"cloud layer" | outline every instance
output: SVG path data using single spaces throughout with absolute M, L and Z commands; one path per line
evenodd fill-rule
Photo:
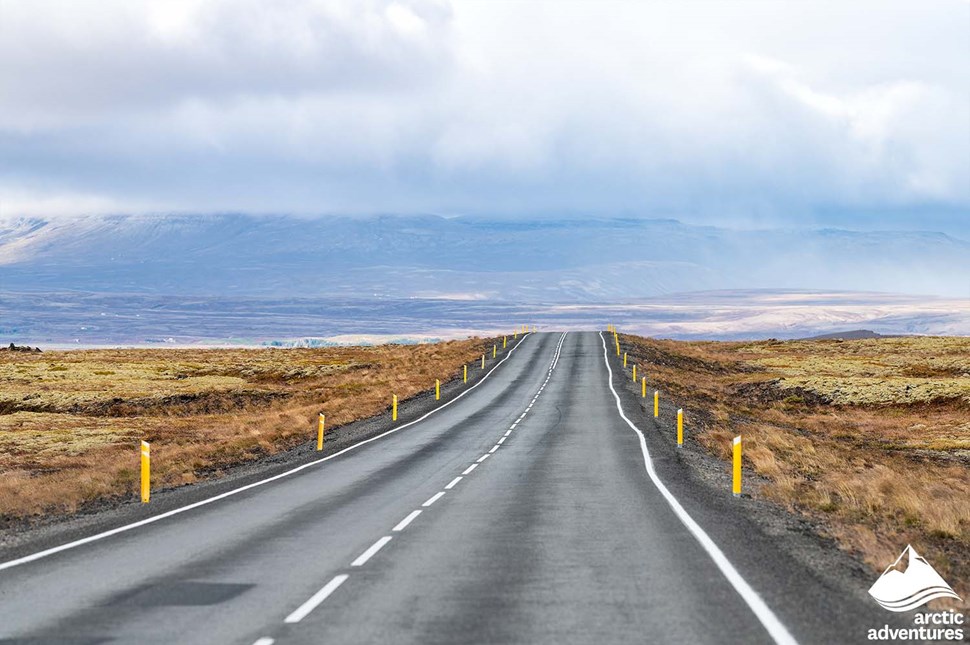
M 564 213 L 668 215 L 738 225 L 814 222 L 879 225 L 887 213 L 903 213 L 889 224 L 915 226 L 933 212 L 949 230 L 965 228 L 970 207 L 970 70 L 967 66 L 970 4 L 961 0 L 826 2 L 548 3 L 290 0 L 271 3 L 242 0 L 0 2 L 0 215 L 169 210 L 323 213 L 416 212 L 507 214 Z

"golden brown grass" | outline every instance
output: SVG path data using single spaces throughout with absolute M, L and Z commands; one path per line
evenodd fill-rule
M 217 473 L 225 467 L 283 450 L 314 438 L 318 411 L 327 413 L 328 430 L 386 410 L 392 392 L 403 400 L 458 374 L 463 364 L 474 362 L 491 342 L 475 339 L 423 345 L 306 349 L 172 350 L 159 349 L 54 351 L 41 353 L 0 352 L 0 520 L 76 511 L 83 504 L 106 498 L 133 498 L 137 487 L 139 440 L 152 442 L 153 488 L 183 485 Z
M 847 341 L 675 342 L 620 336 L 632 358 L 646 368 L 646 375 L 671 397 L 687 404 L 690 425 L 702 445 L 727 462 L 733 435 L 743 434 L 745 468 L 763 478 L 755 493 L 822 522 L 843 547 L 861 555 L 874 571 L 881 571 L 907 543 L 912 543 L 966 599 L 970 594 L 970 338 L 913 337 Z

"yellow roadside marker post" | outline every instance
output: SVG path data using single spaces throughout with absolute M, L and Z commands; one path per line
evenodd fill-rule
M 683 410 L 678 408 L 677 415 L 677 443 L 678 447 L 682 447 L 683 443 Z
M 398 400 L 397 395 L 393 395 L 392 400 L 392 421 L 397 421 L 398 417 Z
M 659 417 L 659 391 L 655 390 L 654 395 L 654 416 L 655 418 Z
M 632 379 L 635 383 L 637 379 L 637 366 L 638 365 L 634 364 L 632 370 Z
M 435 399 L 436 401 L 440 400 L 440 380 L 436 378 L 435 383 Z
M 467 365 L 464 365 L 463 368 L 463 383 L 467 383 Z
M 322 412 L 318 416 L 317 440 L 316 451 L 322 451 L 324 443 L 325 423 L 325 416 Z
M 642 398 L 646 398 L 646 378 L 642 376 L 641 381 L 641 394 Z
M 507 336 L 503 336 L 503 349 L 506 349 L 507 345 Z
M 740 497 L 741 493 L 741 436 L 736 436 L 733 440 L 733 493 L 734 497 Z
M 627 366 L 627 354 L 625 351 L 623 354 L 623 367 L 626 368 Z
M 497 344 L 493 344 L 493 359 L 495 359 L 497 355 Z
M 481 359 L 481 369 L 485 370 L 485 355 L 483 352 Z
M 147 503 L 150 501 L 150 444 L 145 441 L 141 441 L 140 457 L 141 475 L 141 503 Z
M 518 340 L 517 339 L 518 330 L 516 328 L 514 331 L 514 340 Z

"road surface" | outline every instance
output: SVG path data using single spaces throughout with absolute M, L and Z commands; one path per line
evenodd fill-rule
M 603 336 L 591 332 L 531 334 L 484 380 L 464 396 L 417 423 L 292 474 L 157 521 L 35 559 L 0 564 L 0 642 L 11 643 L 452 643 L 695 643 L 846 642 L 861 639 L 860 617 L 871 615 L 856 599 L 833 597 L 833 590 L 732 510 L 733 499 L 692 484 L 648 421 L 620 400 L 617 366 L 608 367 Z M 657 472 L 648 472 L 643 454 L 649 445 Z M 618 404 L 646 436 L 644 441 L 619 412 Z

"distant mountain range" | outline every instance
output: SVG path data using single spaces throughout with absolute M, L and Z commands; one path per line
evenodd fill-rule
M 0 220 L 0 344 L 247 344 L 306 345 L 391 339 L 405 341 L 499 331 L 515 323 L 532 322 L 558 328 L 594 328 L 610 321 L 640 333 L 687 338 L 798 338 L 864 326 L 882 334 L 970 334 L 970 243 L 938 233 L 761 230 L 741 231 L 688 225 L 672 220 L 599 219 L 518 221 L 434 217 L 320 218 L 182 215 L 162 217 L 132 216 Z
M 674 220 L 610 219 L 550 219 L 521 221 L 419 216 L 331 217 L 312 219 L 282 216 L 178 216 L 111 216 L 50 220 L 32 218 L 0 221 L 0 289 L 11 291 L 64 290 L 111 293 L 294 297 L 419 297 L 567 303 L 620 301 L 688 291 L 728 289 L 835 289 L 967 297 L 970 293 L 970 243 L 940 233 L 777 230 L 735 230 L 687 225 Z

